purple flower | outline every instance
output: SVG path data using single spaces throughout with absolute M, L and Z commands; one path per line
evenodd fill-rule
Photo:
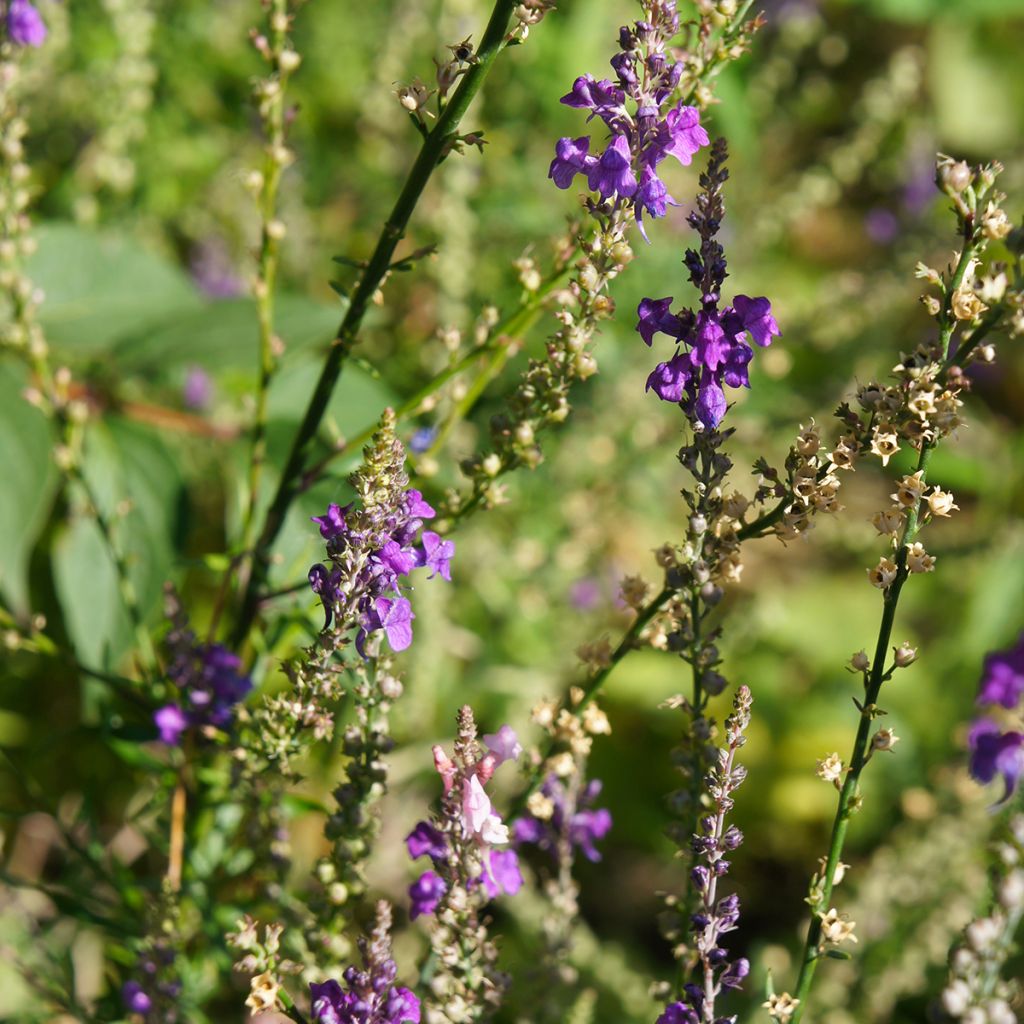
M 667 1005 L 664 1011 L 657 1019 L 656 1024 L 700 1024 L 700 1019 L 697 1012 L 685 1003 L 680 1001 L 676 1001 Z
M 498 766 L 508 760 L 516 761 L 522 753 L 523 748 L 514 729 L 507 724 L 503 724 L 495 734 L 485 734 L 482 738 L 485 745 L 494 757 Z
M 343 534 L 347 530 L 345 515 L 348 506 L 344 508 L 331 502 L 326 513 L 322 516 L 311 517 L 311 520 L 319 525 L 320 533 L 324 539 L 331 540 Z
M 179 636 L 173 658 L 168 667 L 168 676 L 180 695 L 179 703 L 162 706 L 153 716 L 162 742 L 176 746 L 187 728 L 209 726 L 221 729 L 227 728 L 233 720 L 236 706 L 252 689 L 252 680 L 241 672 L 241 661 L 237 656 L 219 644 L 197 644 L 193 635 L 189 632 Z
M 213 386 L 210 376 L 201 367 L 193 366 L 188 369 L 182 391 L 182 400 L 187 409 L 202 410 L 207 408 L 212 400 L 213 394 Z
M 689 165 L 700 148 L 709 144 L 709 138 L 705 129 L 701 126 L 699 110 L 695 107 L 685 106 L 681 103 L 667 113 L 656 143 L 657 155 L 655 162 L 666 156 L 674 156 L 682 165 Z
M 567 805 L 568 796 L 564 786 L 555 776 L 549 776 L 542 785 L 542 791 L 553 803 L 554 809 L 550 819 L 542 821 L 529 814 L 513 821 L 513 834 L 516 844 L 535 844 L 540 848 L 554 852 L 568 814 L 569 818 L 569 835 L 572 845 L 580 849 L 588 859 L 595 862 L 601 858 L 594 844 L 604 838 L 611 829 L 612 819 L 609 810 L 590 807 L 601 793 L 601 781 L 593 780 L 583 789 L 574 808 Z
M 422 550 L 417 553 L 417 565 L 427 567 L 432 570 L 430 578 L 438 574 L 447 581 L 451 582 L 450 561 L 454 554 L 455 547 L 454 542 L 442 539 L 438 534 L 431 531 L 424 531 L 422 535 Z
M 1014 709 L 1019 703 L 1024 692 L 1024 633 L 1015 646 L 1003 651 L 993 652 L 986 656 L 977 700 L 979 704 L 998 704 L 1010 710 Z
M 139 983 L 133 980 L 129 980 L 122 986 L 121 996 L 124 1007 L 129 1013 L 146 1014 L 152 1007 L 152 1001 L 150 997 L 143 989 Z
M 690 356 L 692 365 L 705 367 L 713 373 L 725 362 L 731 347 L 731 340 L 726 335 L 716 313 L 702 311 L 698 316 L 694 340 Z
M 639 304 L 637 310 L 639 320 L 635 328 L 649 348 L 656 333 L 664 333 L 676 339 L 682 338 L 684 327 L 682 320 L 668 311 L 674 299 L 670 296 L 659 299 L 644 298 Z
M 442 861 L 448 856 L 448 845 L 444 835 L 428 822 L 420 821 L 406 838 L 406 844 L 409 855 L 413 860 L 425 855 L 436 861 Z
M 718 381 L 711 375 L 705 372 L 701 377 L 696 406 L 696 415 L 703 425 L 710 429 L 716 428 L 724 416 L 727 406 L 725 395 Z
M 750 333 L 756 343 L 761 346 L 769 346 L 773 336 L 780 336 L 780 330 L 777 323 L 771 313 L 771 306 L 769 301 L 766 297 L 750 298 L 744 295 L 737 295 L 733 301 L 733 308 L 742 320 L 743 328 Z
M 446 884 L 442 878 L 433 871 L 428 870 L 421 875 L 419 879 L 410 886 L 408 891 L 411 903 L 410 917 L 413 921 L 420 916 L 433 914 L 447 889 Z
M 188 727 L 188 720 L 183 711 L 176 705 L 171 704 L 162 707 L 155 712 L 154 721 L 158 729 L 160 741 L 170 746 L 178 745 L 182 734 Z
M 41 46 L 47 37 L 47 29 L 38 11 L 29 0 L 10 0 L 7 16 L 7 28 L 11 41 L 18 45 L 37 47 Z
M 1002 776 L 1005 786 L 1005 793 L 999 803 L 1007 801 L 1015 790 L 1021 773 L 1024 769 L 1024 734 L 1014 731 L 1003 733 L 998 724 L 988 719 L 980 719 L 974 723 L 969 733 L 968 742 L 970 753 L 970 771 L 973 777 L 982 784 L 990 783 L 997 775 Z
M 513 850 L 502 850 L 492 849 L 488 851 L 484 872 L 478 880 L 491 899 L 496 899 L 500 894 L 515 895 L 524 883 L 517 855 Z
M 567 137 L 559 139 L 556 145 L 556 155 L 549 168 L 549 176 L 560 189 L 568 189 L 571 185 L 577 174 L 584 173 L 588 162 L 592 162 L 593 158 L 588 157 L 590 138 L 585 136 L 574 140 Z
M 419 564 L 417 552 L 409 548 L 402 547 L 397 541 L 391 540 L 385 544 L 376 557 L 380 564 L 396 576 L 408 575 Z
M 661 400 L 676 403 L 683 399 L 684 392 L 691 379 L 690 361 L 688 356 L 678 352 L 670 361 L 659 363 L 648 377 L 645 391 L 653 391 Z
M 424 427 L 416 429 L 410 439 L 408 447 L 414 454 L 422 454 L 429 450 L 436 440 L 438 432 L 436 427 Z
M 423 519 L 431 519 L 435 517 L 436 513 L 433 507 L 424 500 L 421 492 L 415 489 L 411 489 L 406 492 L 405 499 L 405 511 L 411 517 Z
M 576 78 L 572 91 L 559 99 L 562 104 L 579 109 L 590 109 L 592 118 L 596 113 L 607 121 L 623 108 L 626 95 L 607 78 L 596 82 L 590 74 Z
M 374 601 L 371 609 L 366 612 L 363 622 L 363 629 L 367 634 L 376 630 L 383 630 L 392 649 L 397 652 L 407 649 L 412 641 L 412 630 L 411 623 L 415 616 L 407 599 L 381 597 Z
M 591 190 L 598 192 L 605 200 L 617 195 L 626 198 L 633 196 L 637 189 L 637 183 L 632 168 L 631 153 L 628 139 L 623 135 L 616 135 L 598 160 L 587 167 L 588 184 Z
M 389 994 L 385 1006 L 385 1019 L 392 1024 L 420 1024 L 421 1016 L 421 1008 L 419 999 L 410 989 L 403 987 L 394 987 Z

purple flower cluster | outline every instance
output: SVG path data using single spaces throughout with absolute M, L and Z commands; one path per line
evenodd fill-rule
M 361 529 L 349 522 L 353 504 L 342 507 L 332 503 L 323 516 L 313 517 L 327 543 L 327 554 L 334 565 L 333 570 L 318 562 L 309 570 L 309 581 L 312 589 L 322 600 L 325 612 L 325 629 L 329 627 L 336 609 L 349 599 L 353 600 L 360 624 L 355 644 L 362 654 L 366 640 L 373 632 L 383 632 L 394 651 L 405 650 L 412 642 L 412 621 L 415 617 L 408 599 L 402 595 L 400 580 L 417 568 L 429 568 L 431 578 L 437 575 L 450 582 L 450 562 L 454 552 L 454 543 L 429 530 L 422 530 L 424 520 L 432 518 L 437 514 L 417 490 L 407 490 L 400 507 L 371 529 Z
M 993 718 L 983 717 L 974 722 L 969 733 L 970 769 L 972 776 L 981 783 L 991 782 L 997 775 L 1001 776 L 1005 785 L 1004 803 L 1013 793 L 1024 770 L 1024 733 L 1014 730 L 1005 730 Z M 1015 646 L 1003 651 L 991 653 L 985 658 L 977 701 L 980 705 L 999 706 L 1009 711 L 1021 712 L 1021 701 L 1024 696 L 1024 633 Z
M 589 861 L 596 862 L 602 858 L 595 844 L 606 836 L 612 827 L 611 813 L 606 809 L 591 807 L 601 793 L 602 785 L 599 780 L 592 780 L 585 786 L 574 807 L 568 806 L 568 793 L 562 782 L 553 775 L 548 775 L 540 790 L 552 803 L 553 811 L 549 819 L 541 820 L 530 813 L 513 821 L 513 837 L 517 844 L 533 844 L 556 855 L 558 842 L 567 830 L 570 843 L 580 850 Z
M 344 973 L 347 990 L 334 980 L 310 984 L 313 1020 L 322 1024 L 420 1024 L 421 1014 L 419 999 L 410 989 L 392 984 L 397 976 L 397 968 L 393 960 L 389 960 L 370 973 L 350 966 Z
M 588 120 L 597 115 L 612 133 L 602 153 L 590 154 L 591 137 L 560 138 L 548 175 L 560 189 L 568 189 L 578 174 L 586 175 L 588 188 L 606 201 L 613 200 L 631 207 L 644 238 L 643 213 L 655 218 L 664 217 L 669 205 L 678 205 L 657 173 L 658 164 L 670 155 L 687 166 L 696 152 L 710 141 L 695 107 L 669 103 L 682 77 L 683 66 L 666 55 L 667 46 L 680 29 L 675 0 L 650 0 L 645 6 L 648 19 L 620 28 L 619 51 L 610 61 L 616 80 L 596 80 L 589 74 L 577 78 L 571 91 L 560 100 L 567 106 L 591 111 Z
M 686 309 L 671 313 L 672 297 L 643 299 L 639 304 L 637 330 L 645 344 L 651 347 L 655 334 L 663 333 L 676 341 L 674 357 L 657 365 L 648 377 L 646 388 L 663 401 L 682 403 L 687 415 L 709 429 L 717 428 L 727 409 L 723 386 L 750 387 L 747 367 L 754 355 L 747 336 L 760 346 L 768 346 L 780 332 L 767 298 L 736 295 L 731 304 L 720 309 L 721 291 L 727 272 L 723 249 L 715 239 L 724 213 L 720 190 L 728 175 L 724 165 L 726 150 L 722 140 L 715 141 L 707 173 L 701 176 L 702 191 L 688 220 L 701 236 L 701 251 L 687 250 L 684 260 L 691 280 L 701 293 L 701 311 Z
M 481 887 L 491 900 L 502 894 L 515 895 L 524 883 L 515 851 L 494 849 L 494 844 L 503 845 L 509 841 L 508 829 L 494 811 L 483 787 L 502 763 L 517 760 L 523 750 L 514 729 L 504 724 L 497 732 L 482 737 L 488 752 L 474 764 L 464 766 L 462 770 L 437 747 L 433 749 L 435 768 L 442 777 L 446 797 L 454 791 L 460 794 L 457 827 L 461 839 L 467 839 L 482 848 L 483 871 L 478 877 L 467 879 L 467 889 Z M 409 888 L 411 919 L 433 914 L 449 887 L 442 874 L 450 878 L 458 876 L 457 855 L 445 833 L 430 822 L 420 820 L 406 838 L 406 846 L 412 860 L 427 856 L 433 862 L 433 870 L 426 870 Z
M 41 46 L 47 37 L 47 29 L 37 9 L 29 0 L 10 0 L 7 12 L 6 25 L 9 38 L 17 45 L 37 47 Z
M 194 642 L 178 644 L 168 669 L 168 676 L 179 692 L 180 700 L 163 706 L 155 712 L 154 718 L 162 743 L 176 746 L 187 729 L 208 726 L 224 729 L 232 722 L 235 707 L 253 688 L 249 677 L 241 673 L 241 660 L 220 644 L 196 644 Z

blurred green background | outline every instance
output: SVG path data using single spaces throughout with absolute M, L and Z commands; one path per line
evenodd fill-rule
M 28 270 L 47 295 L 39 315 L 56 354 L 86 386 L 94 415 L 86 448 L 106 500 L 133 500 L 122 530 L 154 627 L 164 578 L 182 585 L 195 622 L 205 626 L 218 576 L 215 554 L 236 535 L 256 353 L 255 314 L 246 296 L 257 222 L 242 180 L 261 152 L 249 81 L 263 70 L 246 37 L 260 13 L 254 0 L 79 0 L 41 4 L 52 37 L 24 62 L 40 248 Z M 1024 4 L 1007 0 L 878 0 L 862 3 L 765 2 L 767 21 L 750 54 L 720 76 L 708 130 L 728 136 L 732 154 L 725 237 L 733 290 L 770 296 L 784 337 L 754 361 L 753 386 L 731 413 L 736 486 L 750 493 L 754 457 L 780 463 L 798 426 L 813 417 L 832 435 L 831 410 L 859 384 L 882 375 L 930 329 L 912 272 L 917 259 L 941 267 L 955 246 L 952 217 L 931 185 L 935 152 L 1004 163 L 1008 213 L 1019 222 L 1024 171 Z M 469 520 L 456 537 L 455 583 L 416 594 L 417 642 L 402 664 L 408 691 L 394 714 L 400 740 L 376 881 L 398 901 L 411 876 L 398 842 L 432 796 L 428 746 L 452 735 L 454 709 L 468 700 L 489 728 L 507 719 L 529 737 L 529 707 L 577 677 L 574 648 L 628 623 L 616 602 L 617 580 L 629 572 L 657 580 L 651 549 L 681 535 L 680 417 L 642 391 L 652 359 L 631 328 L 642 295 L 690 295 L 679 260 L 689 240 L 683 207 L 656 224 L 613 290 L 619 312 L 595 346 L 601 373 L 577 391 L 571 423 L 546 441 L 546 464 L 509 480 L 509 505 Z M 938 571 L 908 586 L 896 634 L 922 646 L 921 660 L 888 686 L 884 701 L 901 745 L 869 771 L 865 807 L 851 830 L 842 905 L 859 924 L 854 962 L 821 970 L 825 1021 L 921 1021 L 951 938 L 983 898 L 987 800 L 963 774 L 963 738 L 984 651 L 1013 642 L 1024 621 L 1024 356 L 1003 342 L 995 367 L 977 376 L 966 428 L 933 459 L 935 481 L 954 492 L 962 513 L 928 531 Z M 851 745 L 856 685 L 842 663 L 874 639 L 881 601 L 863 575 L 881 549 L 868 520 L 891 489 L 877 465 L 864 465 L 843 488 L 846 510 L 788 548 L 771 539 L 749 548 L 742 583 L 729 593 L 722 647 L 728 679 L 752 686 L 756 705 L 736 819 L 747 834 L 732 873 L 746 910 L 734 942 L 756 960 L 756 975 L 734 1009 L 759 1004 L 764 966 L 789 985 L 808 878 L 824 848 L 835 793 L 813 775 L 815 759 Z M 439 327 L 471 328 L 484 305 L 512 308 L 520 295 L 512 262 L 526 252 L 548 265 L 554 236 L 577 202 L 545 179 L 555 138 L 584 131 L 580 114 L 557 103 L 579 73 L 605 74 L 619 24 L 636 16 L 631 3 L 564 0 L 523 46 L 502 57 L 463 127 L 486 131 L 486 151 L 448 160 L 428 188 L 405 245 L 438 245 L 438 256 L 391 282 L 331 408 L 336 431 L 354 433 L 446 364 Z M 304 62 L 293 83 L 295 164 L 285 173 L 281 215 L 289 226 L 278 322 L 288 350 L 272 395 L 271 458 L 279 466 L 341 312 L 329 286 L 332 255 L 366 256 L 416 150 L 418 138 L 392 96 L 395 83 L 430 77 L 445 44 L 479 33 L 488 8 L 478 0 L 392 0 L 352 5 L 313 0 L 299 12 L 293 37 Z M 631 657 L 612 676 L 604 702 L 614 734 L 596 743 L 592 766 L 616 821 L 601 864 L 582 866 L 584 919 L 606 948 L 580 943 L 581 989 L 594 988 L 598 1021 L 653 1020 L 645 984 L 669 969 L 655 894 L 681 882 L 663 831 L 678 718 L 657 705 L 685 685 L 683 663 L 653 651 Z M 37 870 L 59 879 L 64 861 L 46 847 L 45 811 L 95 821 L 94 841 L 110 844 L 148 775 L 117 739 L 145 726 L 145 717 L 60 658 L 4 655 L 0 741 L 23 777 L 0 776 L 6 858 L 42 843 Z M 0 362 L 0 430 L 7 479 L 0 491 L 0 595 L 13 615 L 46 614 L 48 634 L 90 666 L 123 667 L 129 636 L 95 529 L 76 509 L 57 502 L 45 422 L 16 397 L 25 382 L 12 362 Z M 452 438 L 427 493 L 458 482 L 457 461 L 475 450 L 529 352 L 540 352 L 551 318 L 542 318 L 521 355 Z M 346 494 L 345 464 L 294 511 L 276 571 L 282 586 L 301 578 L 320 546 L 305 517 Z M 104 991 L 96 928 L 80 923 L 56 933 L 84 996 Z M 537 909 L 526 896 L 499 909 L 510 967 L 523 962 Z M 320 613 L 300 594 L 266 643 L 280 655 L 312 636 Z M 319 820 L 295 820 L 296 879 L 318 855 Z M 186 410 L 182 387 L 198 368 L 210 376 L 213 394 L 202 410 Z M 14 894 L 7 891 L 4 942 L 31 946 Z M 3 975 L 0 1014 L 30 1020 L 18 982 Z M 668 171 L 670 189 L 684 204 L 696 189 L 697 167 Z M 310 793 L 326 794 L 335 762 L 328 756 L 311 768 Z M 241 995 L 225 997 L 211 1019 L 242 1020 Z M 507 1019 L 531 1019 L 514 988 Z

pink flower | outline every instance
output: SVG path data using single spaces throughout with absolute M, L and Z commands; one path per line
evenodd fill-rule
M 509 842 L 509 832 L 499 816 L 493 813 L 490 800 L 485 792 L 478 776 L 474 774 L 463 782 L 462 818 L 464 827 L 469 835 L 479 836 L 482 841 L 489 844 L 503 844 Z
M 451 790 L 456 772 L 456 765 L 449 759 L 440 745 L 433 745 L 432 752 L 435 769 L 442 777 L 445 795 Z

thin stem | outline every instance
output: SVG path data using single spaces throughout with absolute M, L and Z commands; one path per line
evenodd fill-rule
M 473 64 L 463 77 L 433 129 L 424 139 L 419 153 L 393 209 L 384 226 L 374 251 L 359 279 L 297 433 L 259 537 L 251 554 L 252 562 L 238 617 L 232 636 L 232 646 L 238 646 L 246 637 L 258 611 L 259 593 L 264 587 L 269 566 L 269 552 L 283 525 L 290 505 L 300 491 L 314 441 L 346 359 L 358 341 L 363 319 L 372 299 L 388 273 L 395 249 L 435 168 L 446 157 L 457 137 L 457 129 L 470 103 L 479 91 L 497 57 L 507 44 L 506 33 L 516 0 L 496 0 Z
M 169 886 L 173 892 L 178 892 L 181 887 L 183 864 L 187 798 L 183 775 L 180 772 L 172 798 L 168 865 L 166 875 Z
M 828 909 L 833 889 L 833 879 L 842 854 L 849 822 L 860 801 L 860 778 L 868 757 L 871 729 L 881 688 L 887 677 L 885 668 L 900 595 L 908 574 L 907 553 L 920 528 L 919 510 L 922 498 L 918 497 L 908 511 L 896 559 L 897 575 L 886 592 L 876 645 L 848 770 L 841 788 L 818 900 L 812 907 L 812 915 L 805 941 L 795 994 L 796 1004 L 790 1024 L 799 1024 L 805 1010 L 819 958 L 822 926 L 820 915 Z M 956 322 L 951 311 L 951 297 L 962 282 L 967 269 L 977 250 L 971 243 L 973 236 L 973 221 L 968 217 L 963 225 L 964 243 L 957 265 L 945 290 L 945 299 L 939 318 L 939 352 L 948 353 Z M 927 480 L 928 465 L 936 442 L 927 440 L 922 445 L 916 468 L 923 485 Z
M 508 314 L 495 325 L 486 341 L 470 350 L 438 373 L 395 409 L 396 423 L 419 411 L 425 401 L 437 392 L 449 381 L 477 361 L 490 355 L 507 359 L 516 341 L 520 341 L 537 320 L 544 303 L 563 281 L 569 271 L 568 261 L 546 277 L 538 289 L 527 296 L 514 312 Z M 312 483 L 321 478 L 326 467 L 337 459 L 343 458 L 362 447 L 379 427 L 377 421 L 369 424 L 327 455 L 306 473 L 305 480 Z
M 282 232 L 277 216 L 277 198 L 282 173 L 286 163 L 285 136 L 285 88 L 288 78 L 288 69 L 282 66 L 282 56 L 287 50 L 288 0 L 273 0 L 268 12 L 269 39 L 266 54 L 271 66 L 271 76 L 256 87 L 260 100 L 260 110 L 266 133 L 266 143 L 258 205 L 261 224 L 261 243 L 254 292 L 259 328 L 259 373 L 248 480 L 248 499 L 243 528 L 243 548 L 247 548 L 253 543 L 260 486 L 266 456 L 266 434 L 269 387 L 276 369 L 276 346 L 274 326 L 275 289 L 279 260 L 279 249 Z

